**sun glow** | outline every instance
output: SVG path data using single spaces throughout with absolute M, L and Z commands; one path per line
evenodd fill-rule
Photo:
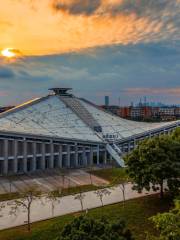
M 9 58 L 11 58 L 16 57 L 16 53 L 12 50 L 15 50 L 12 48 L 7 48 L 1 51 L 2 56 Z

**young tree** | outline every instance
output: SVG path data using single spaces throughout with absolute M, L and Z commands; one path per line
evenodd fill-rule
M 65 186 L 65 178 L 66 174 L 65 170 L 61 168 L 60 170 L 59 168 L 59 173 L 62 179 L 62 187 L 64 190 Z
M 92 176 L 93 165 L 91 164 L 89 167 L 89 172 L 88 170 L 90 179 L 90 184 L 93 185 L 93 181 Z
M 13 180 L 13 176 L 8 176 L 9 186 L 9 192 L 11 195 L 12 191 L 12 186 Z
M 63 188 L 64 190 L 65 184 L 65 174 L 63 172 L 62 174 L 61 177 L 62 175 L 62 180 Z
M 6 205 L 4 201 L 1 201 L 0 204 L 0 217 L 3 217 L 2 212 L 2 211 L 5 207 Z
M 170 191 L 173 183 L 174 191 L 175 187 L 180 185 L 180 160 L 179 156 L 180 148 L 180 142 L 173 140 L 171 136 L 159 136 L 161 137 L 156 137 L 146 140 L 142 141 L 134 151 L 133 151 L 126 157 L 127 171 L 130 177 L 135 183 L 134 188 L 140 192 L 144 188 L 149 191 L 151 187 L 155 191 L 160 190 L 160 195 L 162 199 L 164 192 L 164 184 L 166 181 Z
M 123 206 L 125 206 L 125 200 L 126 200 L 125 196 L 126 184 L 128 183 L 125 182 L 123 182 L 119 184 L 119 187 L 122 193 L 123 197 Z
M 71 180 L 68 176 L 68 184 L 67 186 L 68 194 L 70 189 L 71 184 Z
M 169 212 L 165 213 L 160 213 L 150 219 L 152 220 L 156 227 L 160 232 L 160 238 L 157 239 L 162 240 L 179 240 L 180 238 L 180 200 L 176 200 L 175 203 L 175 208 Z
M 16 179 L 15 176 L 10 173 L 9 173 L 6 178 L 9 184 L 9 193 L 11 194 L 13 190 L 13 183 L 15 180 Z
M 112 181 L 112 183 L 114 186 L 119 188 L 123 196 L 123 206 L 125 206 L 126 194 L 126 186 L 128 183 L 128 179 L 129 181 L 128 175 L 127 177 L 122 180 L 118 178 L 120 177 L 113 178 L 115 179 Z
M 58 205 L 60 202 L 60 198 L 62 195 L 62 189 L 58 189 L 48 192 L 48 193 L 46 197 L 47 201 L 50 201 L 51 203 L 52 218 L 54 215 L 55 206 L 56 202 Z
M 80 192 L 74 196 L 75 201 L 76 200 L 79 200 L 81 207 L 81 211 L 85 210 L 84 209 L 83 205 L 83 201 L 86 195 L 84 195 L 86 194 L 82 192 L 80 188 Z
M 79 239 L 86 240 L 93 240 L 91 239 L 98 240 L 133 240 L 130 230 L 126 228 L 125 222 L 120 220 L 116 221 L 108 220 L 104 218 L 96 220 L 98 219 L 91 218 L 86 215 L 74 219 L 72 222 L 66 225 L 60 234 L 59 238 L 56 239 L 59 240 L 75 240 Z
M 99 189 L 95 191 L 94 192 L 99 199 L 103 208 L 104 205 L 103 200 L 104 197 L 111 194 L 111 193 L 108 189 L 104 188 L 103 189 Z
M 32 230 L 31 229 L 31 222 L 30 218 L 31 212 L 32 203 L 36 200 L 41 198 L 41 191 L 38 190 L 35 186 L 31 186 L 26 188 L 22 191 L 19 193 L 19 199 L 17 199 L 13 200 L 11 204 L 11 208 L 10 215 L 17 215 L 18 211 L 20 208 L 24 209 L 25 212 L 27 212 L 27 223 L 28 231 Z

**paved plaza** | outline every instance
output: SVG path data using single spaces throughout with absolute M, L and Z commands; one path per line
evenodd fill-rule
M 11 192 L 16 192 L 22 190 L 28 186 L 35 186 L 39 187 L 42 191 L 46 192 L 50 191 L 59 187 L 69 187 L 86 185 L 91 184 L 91 178 L 94 185 L 101 186 L 108 184 L 106 180 L 100 178 L 93 175 L 90 176 L 86 169 L 80 169 L 76 170 L 67 170 L 63 171 L 55 170 L 35 173 L 30 175 L 22 175 L 11 177 L 0 177 L 0 194 L 7 193 L 11 190 Z M 81 205 L 79 201 L 74 199 L 75 195 L 70 195 L 62 197 L 59 201 L 55 202 L 54 216 L 52 213 L 52 206 L 50 200 L 49 202 L 44 194 L 40 200 L 35 200 L 32 205 L 31 216 L 31 222 L 41 221 L 47 219 L 54 217 L 77 212 L 81 210 Z M 19 207 L 18 215 L 10 215 L 11 207 L 13 200 L 4 202 L 6 207 L 2 209 L 1 213 L 0 222 L 0 230 L 13 227 L 22 225 L 26 223 L 27 219 L 27 214 L 22 207 Z M 115 187 L 107 189 L 110 191 L 110 195 L 106 195 L 103 199 L 105 205 L 116 203 L 123 201 L 122 185 L 120 185 Z M 101 206 L 101 202 L 93 190 L 85 193 L 85 197 L 83 200 L 83 206 L 84 210 L 99 207 Z M 127 183 L 125 187 L 125 196 L 126 200 L 140 197 L 145 196 L 149 194 L 153 194 L 153 191 L 148 192 L 144 191 L 140 194 L 133 190 L 132 189 L 132 183 Z
M 73 170 L 67 170 L 63 171 L 57 170 L 53 169 L 55 170 L 40 171 L 32 174 L 27 175 L 23 175 L 8 177 L 1 177 L 0 180 L 0 194 L 5 194 L 11 192 L 17 192 L 22 190 L 28 186 L 37 186 L 41 191 L 45 192 L 52 191 L 58 188 L 64 188 L 80 186 L 87 185 L 91 184 L 91 180 L 90 175 L 87 171 L 81 169 Z M 106 185 L 108 182 L 103 179 L 100 178 L 93 175 L 92 176 L 92 181 L 93 185 L 98 186 Z

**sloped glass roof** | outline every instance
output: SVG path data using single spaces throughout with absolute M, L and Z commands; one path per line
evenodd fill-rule
M 162 123 L 151 123 L 137 122 L 123 119 L 99 109 L 86 101 L 75 98 L 76 101 L 79 101 L 78 108 L 85 108 L 102 128 L 102 133 L 96 133 L 92 128 L 88 126 L 87 122 L 83 120 L 85 116 L 81 117 L 80 114 L 85 111 L 83 109 L 79 110 L 79 116 L 78 113 L 78 109 L 76 111 L 65 103 L 61 99 L 58 95 L 49 95 L 49 96 L 38 99 L 31 102 L 28 102 L 4 113 L 0 114 L 0 131 L 15 132 L 15 133 L 32 134 L 38 136 L 45 136 L 69 139 L 74 139 L 83 141 L 102 142 L 103 137 L 108 135 L 119 140 L 130 137 L 137 134 L 142 134 L 148 131 L 155 130 L 172 125 L 172 122 Z
M 151 123 L 142 122 L 138 122 L 121 118 L 112 114 L 111 114 L 99 109 L 96 107 L 83 100 L 81 100 L 81 102 L 88 110 L 100 125 L 101 125 L 102 129 L 102 134 L 105 135 L 115 135 L 117 140 L 120 140 L 124 138 L 131 137 L 132 135 L 141 134 L 148 131 L 157 130 L 164 127 L 172 125 L 172 122 Z M 179 122 L 180 124 L 180 121 L 176 121 Z
M 22 109 L 18 109 L 18 107 L 14 110 L 9 111 L 8 113 L 0 114 L 0 130 L 7 131 L 30 134 L 50 136 L 50 137 L 54 136 L 55 137 L 64 138 L 77 139 L 87 141 L 93 141 L 97 142 L 102 141 L 98 137 L 78 116 L 60 100 L 58 96 L 54 95 L 51 95 L 45 99 L 38 101 L 26 106 Z

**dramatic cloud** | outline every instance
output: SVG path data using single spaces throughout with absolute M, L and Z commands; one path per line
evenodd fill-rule
M 6 63 L 6 68 L 10 69 L 14 76 L 13 78 L 1 78 L 0 81 L 1 90 L 10 92 L 8 96 L 0 97 L 1 104 L 14 104 L 36 97 L 46 95 L 50 87 L 64 86 L 73 88 L 73 92 L 79 96 L 86 98 L 96 103 L 103 103 L 104 95 L 110 95 L 110 100 L 112 104 L 118 104 L 119 97 L 122 104 L 130 104 L 131 101 L 137 102 L 146 95 L 148 101 L 161 101 L 167 103 L 175 103 L 180 104 L 180 85 L 179 80 L 180 58 L 180 42 L 169 43 L 165 43 L 128 45 L 122 46 L 123 45 L 92 49 L 91 51 L 83 51 L 76 53 L 70 53 L 58 55 L 35 57 L 27 57 L 14 62 L 10 62 Z
M 10 51 L 16 55 L 19 55 L 17 56 L 22 55 L 21 51 L 17 49 L 10 49 Z
M 0 80 L 2 78 L 6 79 L 13 78 L 15 76 L 14 72 L 10 69 L 6 67 L 0 67 Z
M 162 13 L 165 9 L 169 8 L 169 11 L 172 6 L 172 2 L 174 1 L 173 6 L 176 2 L 177 1 L 161 0 L 132 0 L 122 0 L 113 2 L 109 1 L 104 1 L 102 0 L 102 2 L 105 2 L 104 7 L 105 5 L 104 12 L 108 12 L 113 15 L 119 14 L 121 13 L 126 14 L 128 15 L 133 13 L 137 15 L 138 16 L 153 16 L 153 14 L 158 14 L 158 16 L 160 12 Z
M 71 14 L 76 14 L 74 15 L 80 14 L 95 15 L 103 15 L 107 14 L 112 15 L 125 14 L 123 15 L 135 14 L 138 16 L 145 16 L 149 15 L 153 16 L 153 12 L 159 15 L 160 11 L 161 13 L 167 8 L 175 7 L 173 6 L 179 1 L 159 0 L 125 0 L 54 0 L 53 2 L 53 6 L 56 10 L 61 11 L 66 11 L 70 13 Z
M 5 0 L 1 2 L 0 15 L 0 50 L 10 48 L 19 56 L 15 59 L 0 58 L 0 85 L 1 89 L 0 100 L 3 104 L 18 102 L 41 95 L 47 94 L 47 88 L 55 86 L 64 86 L 73 87 L 76 94 L 102 104 L 103 94 L 108 93 L 111 97 L 112 103 L 117 103 L 120 96 L 121 102 L 126 104 L 132 101 L 136 101 L 145 95 L 153 100 L 175 103 L 180 103 L 179 84 L 180 54 L 180 0 Z M 9 96 L 2 94 L 8 90 Z
M 18 49 L 26 55 L 38 55 L 55 54 L 73 51 L 78 51 L 87 48 L 116 44 L 120 44 L 125 45 L 129 44 L 146 43 L 168 41 L 176 41 L 180 39 L 180 0 L 87 0 L 33 0 L 29 1 L 25 0 L 7 0 L 1 2 L 0 17 L 0 30 L 2 27 L 0 42 L 0 49 L 10 47 Z M 8 23 L 7 25 L 2 23 Z
M 55 1 L 53 5 L 53 6 L 56 10 L 60 10 L 68 12 L 68 13 L 77 15 L 81 14 L 88 15 L 92 15 L 97 9 L 101 5 L 101 1 L 99 0 L 74 0 L 70 1 Z

